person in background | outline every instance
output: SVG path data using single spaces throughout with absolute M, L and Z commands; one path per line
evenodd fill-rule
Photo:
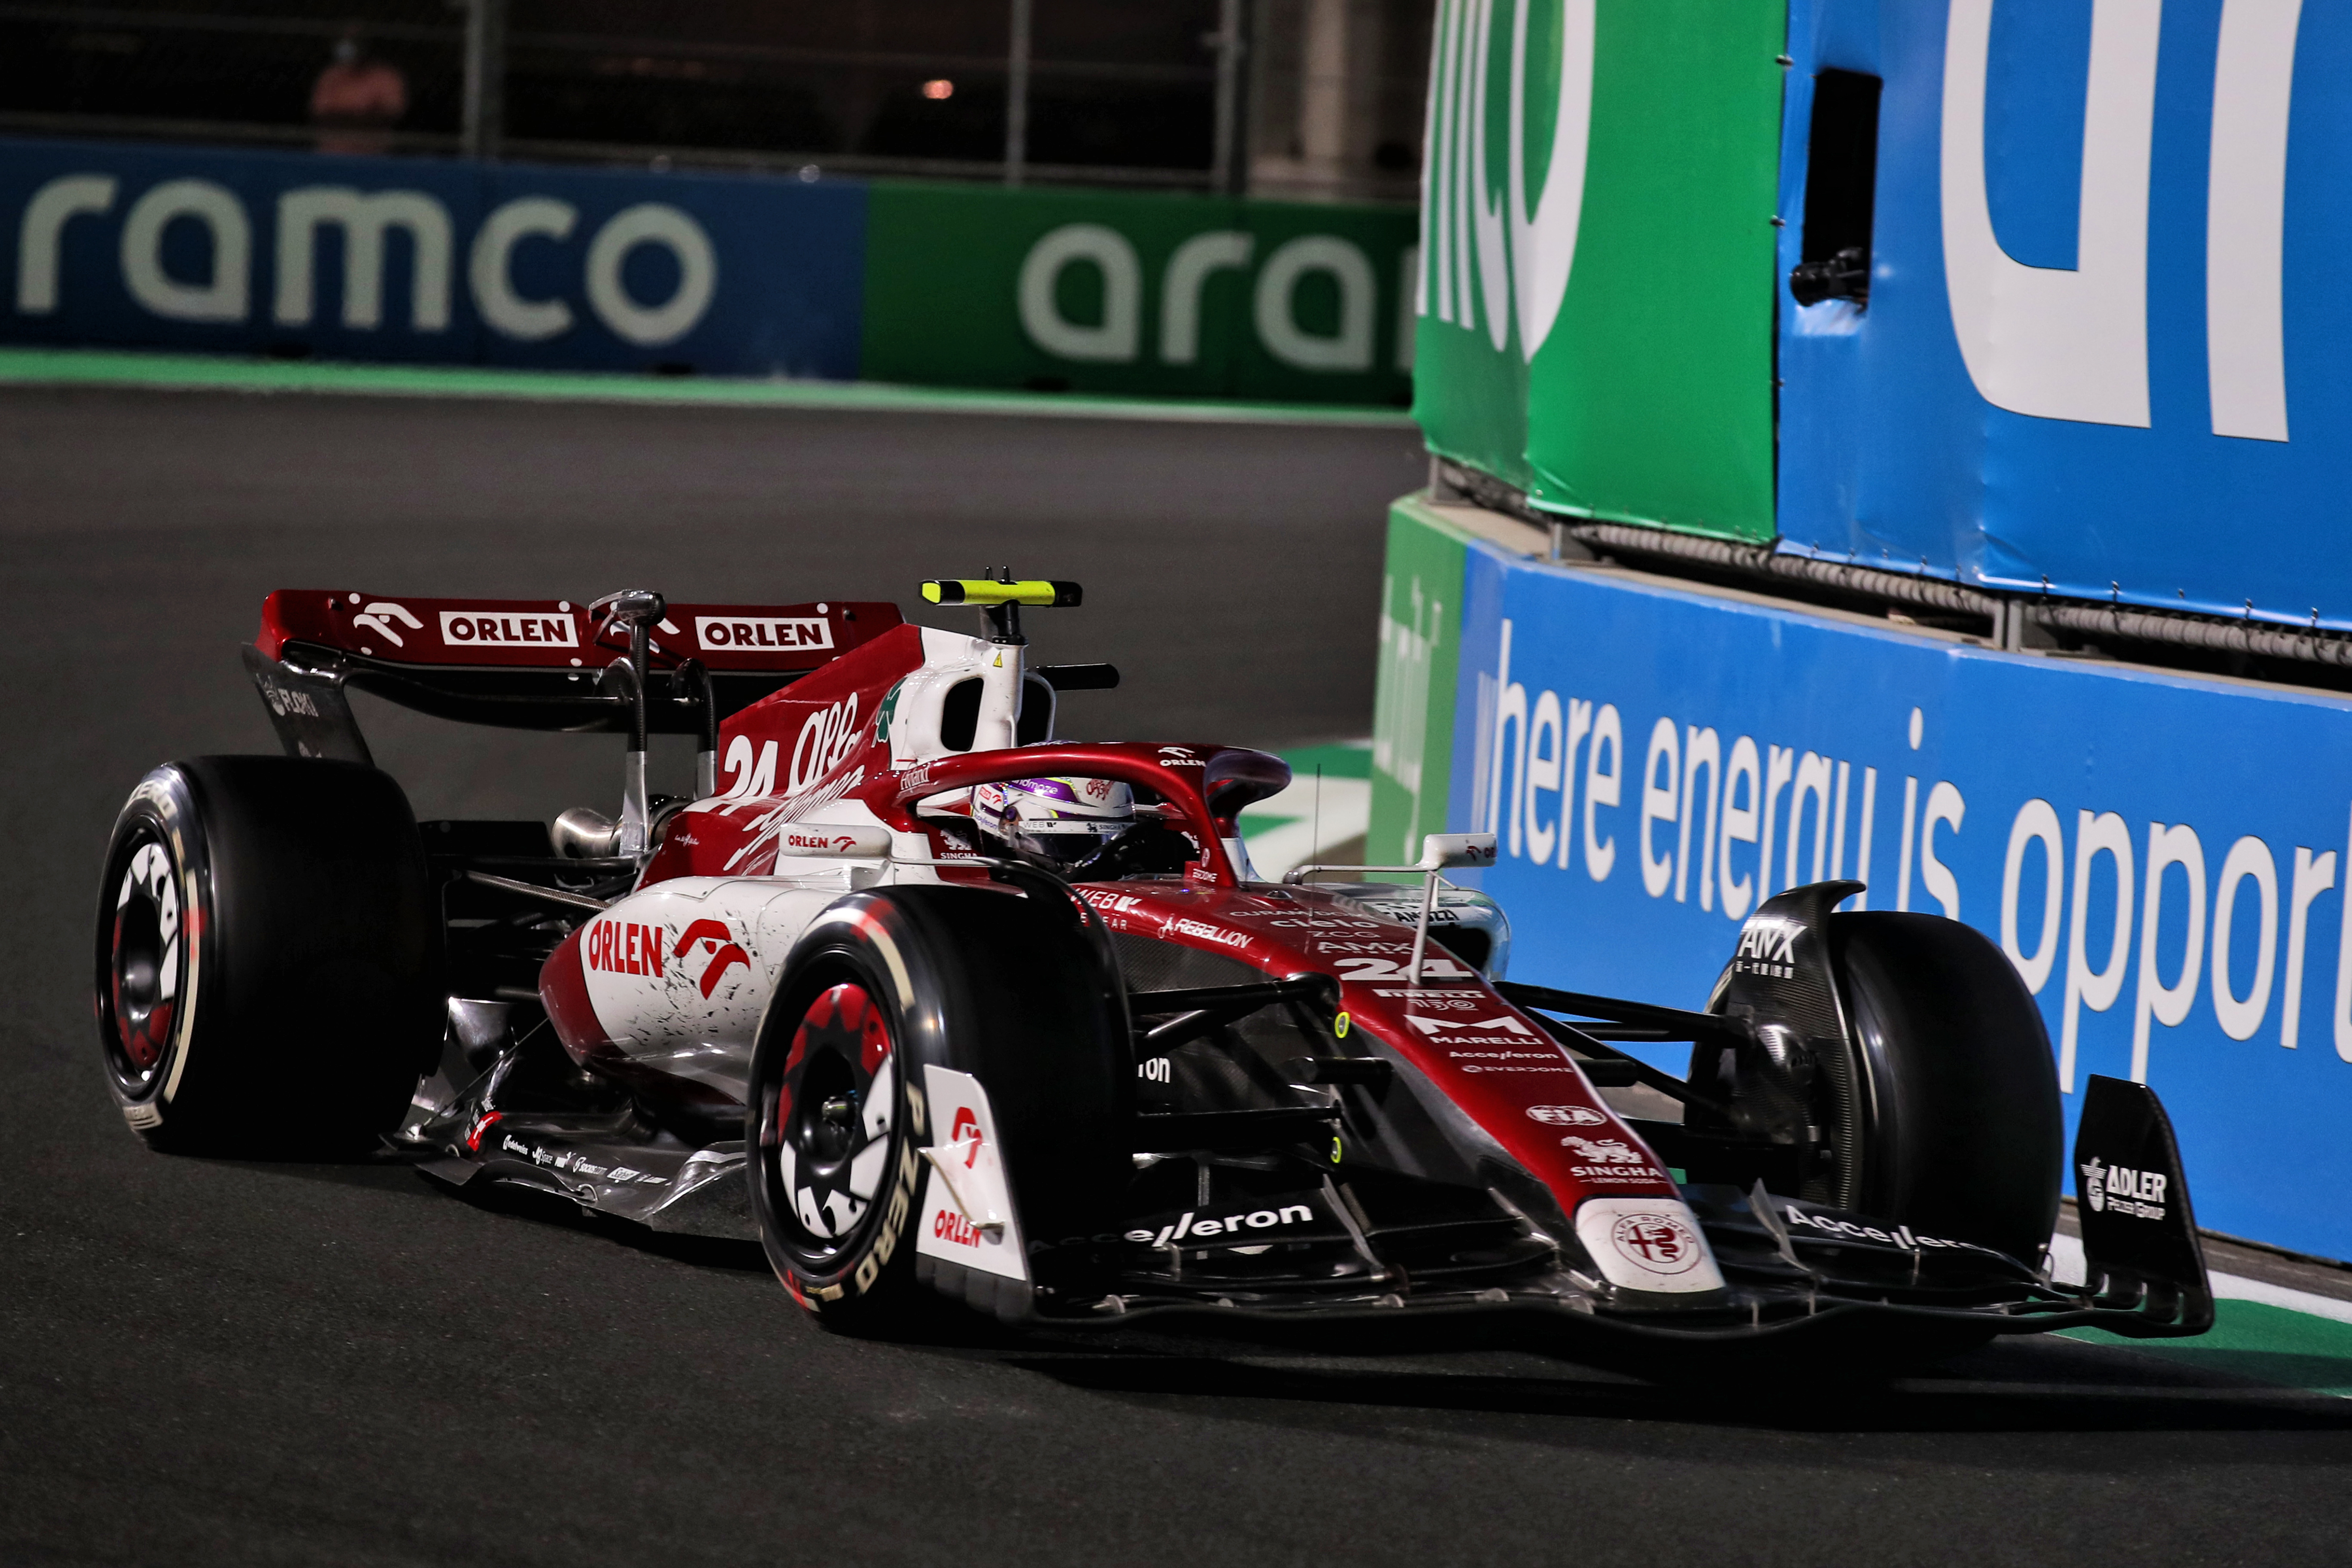
M 405 79 L 395 65 L 367 56 L 356 29 L 346 31 L 335 43 L 332 59 L 319 75 L 310 96 L 310 114 L 318 130 L 317 151 L 333 153 L 381 153 L 389 150 L 391 131 L 404 116 L 407 105 Z

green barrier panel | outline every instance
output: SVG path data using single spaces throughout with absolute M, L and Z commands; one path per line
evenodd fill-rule
M 1433 449 L 1503 479 L 1550 510 L 1755 541 L 1774 537 L 1772 395 L 1774 230 L 1785 0 L 1532 0 L 1525 11 L 1490 0 L 1443 0 L 1438 16 L 1430 117 L 1415 411 Z
M 1374 864 L 1406 864 L 1419 858 L 1421 836 L 1446 830 L 1466 540 L 1422 502 L 1410 497 L 1392 505 L 1389 521 L 1375 704 L 1371 804 L 1365 859 Z
M 862 375 L 868 380 L 987 387 L 1403 405 L 1409 396 L 1412 340 L 1407 310 L 1415 236 L 1410 209 L 1276 203 L 1174 195 L 876 183 L 868 198 Z

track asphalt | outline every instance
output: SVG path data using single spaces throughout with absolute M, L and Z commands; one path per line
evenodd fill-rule
M 0 389 L 0 576 L 13 636 L 0 786 L 18 889 L 1 910 L 0 1563 L 2316 1563 L 2345 1560 L 2352 1401 L 2297 1391 L 2347 1381 L 2336 1341 L 2160 1354 L 2051 1339 L 2003 1344 L 1885 1388 L 1685 1385 L 1535 1350 L 1410 1348 L 1379 1355 L 1147 1336 L 895 1345 L 837 1339 L 811 1327 L 746 1249 L 659 1247 L 557 1215 L 477 1208 L 395 1165 L 195 1162 L 148 1154 L 110 1110 L 87 1033 L 91 878 L 113 810 L 146 765 L 174 755 L 270 746 L 235 658 L 269 586 L 347 584 L 387 593 L 585 595 L 642 581 L 681 597 L 910 597 L 913 579 L 1000 563 L 1088 583 L 1087 609 L 1035 620 L 1043 658 L 1116 659 L 1127 689 L 1071 701 L 1074 731 L 1314 743 L 1366 729 L 1383 503 L 1422 473 L 1409 430 L 863 412 L 82 389 Z M 364 717 L 424 815 L 547 812 L 613 793 L 610 742 L 466 731 L 372 708 Z

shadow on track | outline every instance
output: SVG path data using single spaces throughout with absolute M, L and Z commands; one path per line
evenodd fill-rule
M 1957 1370 L 1877 1385 L 1697 1387 L 1593 1376 L 1593 1365 L 1541 1375 L 1319 1366 L 1294 1367 L 1199 1356 L 1013 1355 L 1006 1363 L 1073 1387 L 1162 1407 L 1216 1403 L 1231 1416 L 1268 1403 L 1580 1418 L 1812 1433 L 2184 1432 L 2295 1431 L 2352 1434 L 2352 1406 L 2294 1390 L 2226 1380 L 2157 1375 L 2140 1383 L 2108 1356 L 2101 1366 L 2063 1368 L 2088 1377 L 2028 1382 L 2012 1364 L 1985 1377 Z
M 1752 1348 L 1735 1357 L 1633 1343 L 1545 1321 L 1501 1319 L 1379 1330 L 1301 1326 L 1286 1334 L 1237 1333 L 1206 1321 L 1183 1329 L 1019 1330 L 953 1315 L 889 1343 L 903 1353 L 992 1363 L 1081 1392 L 1162 1409 L 1214 1408 L 1223 1415 L 1285 1423 L 1278 1407 L 1309 1406 L 1564 1417 L 1801 1433 L 2062 1433 L 2274 1432 L 2352 1433 L 2352 1403 L 2305 1391 L 2352 1383 L 2352 1365 L 2331 1356 L 2255 1351 L 2169 1352 L 2161 1359 L 2117 1347 L 2036 1335 L 2006 1340 L 1906 1376 L 1873 1377 L 1817 1352 L 1784 1360 Z M 344 1162 L 216 1162 L 259 1173 L 463 1203 L 520 1224 L 587 1235 L 701 1270 L 764 1275 L 769 1266 L 756 1241 L 662 1233 L 584 1211 L 558 1196 L 504 1186 L 455 1194 L 422 1177 L 412 1155 L 390 1151 Z

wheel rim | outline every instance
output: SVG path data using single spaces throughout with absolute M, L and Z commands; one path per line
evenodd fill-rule
M 874 1200 L 887 1175 L 897 1113 L 898 1058 L 887 1015 L 862 985 L 847 981 L 827 989 L 810 1005 L 797 1026 L 779 1080 L 761 1107 L 761 1156 L 772 1215 L 786 1248 L 814 1274 L 830 1273 L 853 1254 L 875 1211 Z
M 155 828 L 143 826 L 132 839 L 117 881 L 103 1000 L 109 1017 L 104 1034 L 109 1065 L 121 1085 L 135 1093 L 150 1087 L 162 1065 L 180 1008 L 186 969 L 186 938 L 177 868 L 168 846 Z

